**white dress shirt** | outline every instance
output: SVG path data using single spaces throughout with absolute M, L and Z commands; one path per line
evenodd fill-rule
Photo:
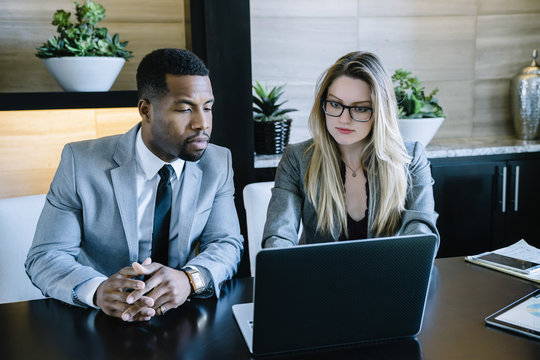
M 139 244 L 139 253 L 138 260 L 142 263 L 151 253 L 154 214 L 157 189 L 160 179 L 158 172 L 165 164 L 170 164 L 175 171 L 170 180 L 172 188 L 172 197 L 170 231 L 170 241 L 169 248 L 173 248 L 177 245 L 178 237 L 179 205 L 180 200 L 179 195 L 182 177 L 182 172 L 185 162 L 183 159 L 177 159 L 170 163 L 167 163 L 160 159 L 149 150 L 143 142 L 140 128 L 136 137 L 137 187 L 137 232 Z M 176 251 L 169 251 L 169 266 L 173 268 L 178 268 L 178 257 Z

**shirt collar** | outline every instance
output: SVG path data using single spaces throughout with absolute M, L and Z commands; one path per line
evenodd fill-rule
M 172 165 L 177 179 L 179 179 L 183 169 L 185 161 L 179 158 L 178 158 L 170 163 L 165 162 L 159 158 L 149 150 L 142 140 L 141 129 L 139 129 L 137 133 L 136 140 L 136 158 L 147 180 L 149 180 L 155 176 L 162 167 L 166 164 Z

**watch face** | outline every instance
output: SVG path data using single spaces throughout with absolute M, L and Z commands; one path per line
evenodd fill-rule
M 204 282 L 203 282 L 201 274 L 198 272 L 196 272 L 192 274 L 194 281 L 196 284 L 197 288 L 202 287 L 204 286 Z
M 205 283 L 203 278 L 199 271 L 195 270 L 190 270 L 188 271 L 191 276 L 195 290 L 194 288 L 194 291 L 197 292 L 201 290 L 205 287 Z

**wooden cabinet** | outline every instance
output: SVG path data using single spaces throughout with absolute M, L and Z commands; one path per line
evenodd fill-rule
M 537 188 L 540 183 L 540 153 L 528 153 L 460 158 L 431 159 L 432 175 L 435 181 L 434 187 L 435 209 L 440 214 L 437 225 L 441 236 L 441 244 L 438 257 L 461 256 L 475 254 L 509 245 L 523 238 L 532 245 L 540 247 L 540 228 L 537 223 L 540 219 L 540 192 Z

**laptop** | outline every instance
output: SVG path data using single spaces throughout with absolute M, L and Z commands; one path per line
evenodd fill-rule
M 434 234 L 391 237 L 305 245 L 287 248 L 264 249 L 257 253 L 253 303 L 232 305 L 233 313 L 250 352 L 255 355 L 266 355 L 318 349 L 368 342 L 414 337 L 421 329 L 431 272 L 437 247 L 437 240 Z

